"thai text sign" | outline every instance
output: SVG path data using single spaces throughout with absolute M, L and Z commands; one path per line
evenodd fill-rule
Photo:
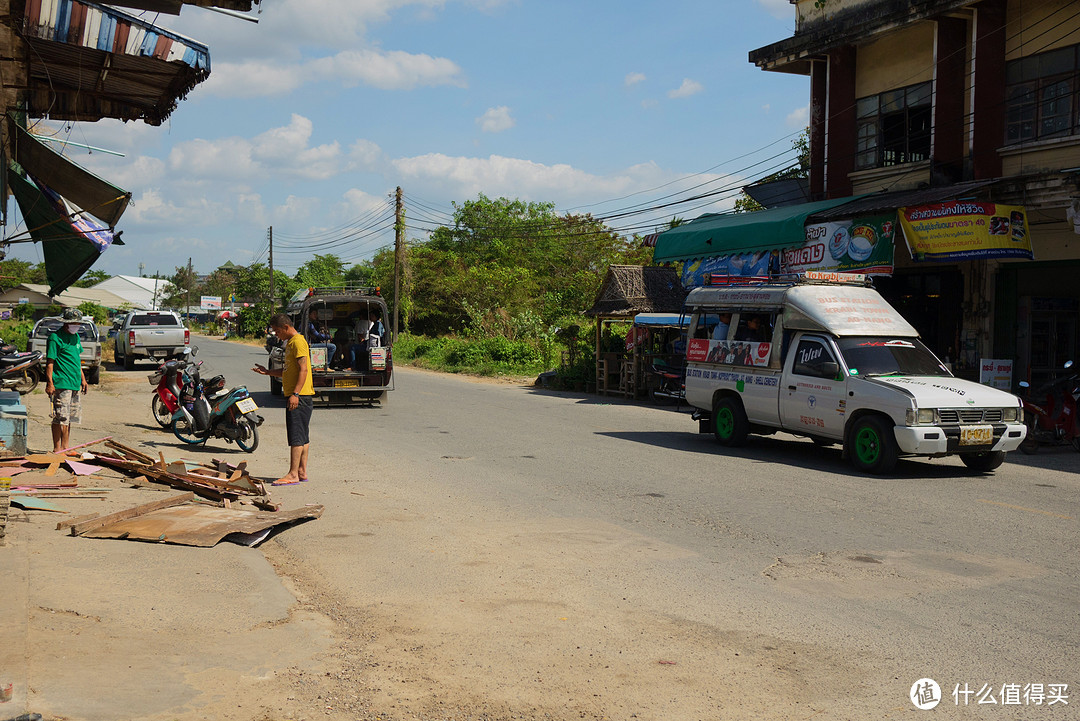
M 1012 359 L 981 359 L 980 364 L 980 383 L 1004 390 L 1011 390 L 1012 385 L 1013 363 Z
M 900 221 L 911 256 L 916 261 L 947 261 L 989 258 L 1033 258 L 1025 210 L 1022 206 L 1009 206 L 986 202 L 957 202 L 952 202 L 899 209 Z
M 204 310 L 220 310 L 222 306 L 222 300 L 220 296 L 204 296 L 206 295 L 200 297 L 200 308 Z
M 849 219 L 841 221 L 806 225 L 806 243 L 800 247 L 784 249 L 780 263 L 784 272 L 799 273 L 807 271 L 854 272 L 866 274 L 889 274 L 893 271 L 895 215 Z
M 696 338 L 690 340 L 687 351 L 687 360 L 693 362 L 705 362 L 747 366 L 768 366 L 771 353 L 771 344 L 767 342 L 724 341 Z

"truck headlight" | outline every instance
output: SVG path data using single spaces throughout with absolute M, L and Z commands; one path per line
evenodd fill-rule
M 1005 422 L 1016 422 L 1019 420 L 1020 408 L 1004 408 L 1002 414 L 1002 420 Z
M 907 425 L 927 425 L 934 424 L 936 419 L 936 414 L 934 409 L 907 409 Z

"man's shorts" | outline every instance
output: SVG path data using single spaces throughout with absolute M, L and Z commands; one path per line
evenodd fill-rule
M 81 395 L 79 391 L 56 389 L 52 397 L 53 409 L 52 422 L 55 424 L 68 425 L 81 423 Z
M 298 396 L 299 404 L 295 410 L 286 409 L 286 422 L 287 442 L 290 447 L 307 445 L 309 441 L 309 425 L 313 407 L 313 396 Z

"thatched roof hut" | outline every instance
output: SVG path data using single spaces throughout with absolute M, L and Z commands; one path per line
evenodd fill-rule
M 680 313 L 687 294 L 674 267 L 650 267 L 631 265 L 611 265 L 594 303 L 583 315 L 606 319 L 632 319 L 637 313 L 658 312 Z

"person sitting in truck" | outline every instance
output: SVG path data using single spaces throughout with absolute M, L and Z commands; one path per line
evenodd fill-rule
M 732 315 L 731 313 L 719 313 L 719 322 L 712 328 L 712 340 L 727 340 L 727 337 Z
M 317 309 L 313 308 L 309 312 L 308 325 L 306 335 L 313 341 L 310 346 L 310 349 L 322 348 L 326 350 L 327 364 L 333 359 L 337 351 L 337 346 L 331 340 L 331 336 L 325 325 L 319 326 Z
M 767 340 L 768 329 L 761 315 L 751 315 L 742 322 L 736 333 L 735 339 L 740 341 L 757 342 L 762 342 Z

